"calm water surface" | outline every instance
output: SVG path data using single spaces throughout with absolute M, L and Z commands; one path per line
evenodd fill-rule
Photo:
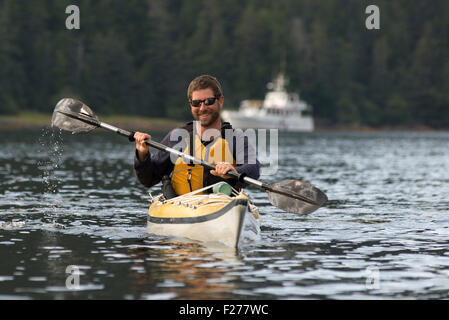
M 309 182 L 326 192 L 330 200 L 326 206 L 308 216 L 300 216 L 283 212 L 269 204 L 266 194 L 255 189 L 247 190 L 260 209 L 262 219 L 260 239 L 246 243 L 238 250 L 149 235 L 146 230 L 146 221 L 148 190 L 138 183 L 132 167 L 134 145 L 114 134 L 100 131 L 86 135 L 72 135 L 44 129 L 32 132 L 0 132 L 0 299 L 416 299 L 448 299 L 449 292 L 449 133 L 335 133 L 285 134 L 279 136 L 279 167 L 276 175 L 261 177 L 266 183 L 294 178 Z M 77 266 L 81 272 L 77 291 L 67 287 L 69 266 Z M 154 195 L 159 193 L 158 186 L 151 190 Z M 155 141 L 163 136 L 154 134 Z

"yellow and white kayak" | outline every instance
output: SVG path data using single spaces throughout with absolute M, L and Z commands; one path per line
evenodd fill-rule
M 206 194 L 202 192 L 205 188 L 167 200 L 161 195 L 152 199 L 148 214 L 148 231 L 153 234 L 165 236 L 171 236 L 185 238 L 205 242 L 216 242 L 224 244 L 231 247 L 237 247 L 243 238 L 253 238 L 258 236 L 260 231 L 260 219 L 257 207 L 253 205 L 247 195 L 242 192 L 234 191 L 230 196 L 222 193 L 214 193 Z

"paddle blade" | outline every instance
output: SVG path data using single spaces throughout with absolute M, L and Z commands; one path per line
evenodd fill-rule
M 94 129 L 98 126 L 99 121 L 97 117 L 89 107 L 83 103 L 77 100 L 69 98 L 65 98 L 60 100 L 55 107 L 52 118 L 52 126 L 74 133 L 82 133 L 88 132 Z
M 274 206 L 291 213 L 304 214 L 308 214 L 313 212 L 322 206 L 328 199 L 326 195 L 319 189 L 305 182 L 294 180 L 287 180 L 272 184 L 271 183 L 269 190 L 267 190 L 270 203 Z M 302 198 L 309 201 L 300 200 Z

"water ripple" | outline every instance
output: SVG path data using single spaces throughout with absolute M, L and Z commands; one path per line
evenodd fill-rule
M 91 135 L 75 136 L 48 130 L 38 136 L 35 132 L 19 136 L 4 131 L 0 161 L 1 194 L 0 255 L 4 257 L 0 270 L 1 298 L 26 299 L 30 298 L 45 299 L 109 298 L 118 299 L 392 299 L 449 299 L 449 220 L 447 216 L 449 185 L 449 133 L 345 133 L 281 134 L 279 140 L 279 169 L 277 174 L 260 178 L 268 183 L 285 179 L 300 179 L 310 182 L 326 192 L 330 200 L 325 207 L 308 216 L 286 213 L 270 205 L 265 192 L 250 188 L 247 192 L 259 208 L 262 219 L 260 240 L 248 242 L 238 250 L 211 246 L 179 239 L 149 235 L 146 230 L 147 190 L 138 183 L 132 168 L 134 146 L 116 136 L 100 132 Z M 80 290 L 66 289 L 66 268 L 71 265 L 80 266 Z M 151 191 L 158 193 L 158 186 Z

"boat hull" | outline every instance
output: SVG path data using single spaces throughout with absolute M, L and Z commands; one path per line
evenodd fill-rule
M 222 116 L 224 120 L 230 122 L 234 128 L 245 129 L 251 128 L 256 129 L 277 129 L 281 131 L 296 132 L 310 132 L 314 131 L 314 122 L 312 117 L 294 117 L 251 115 L 246 115 L 236 111 L 223 111 Z
M 218 242 L 230 247 L 238 247 L 244 229 L 255 234 L 259 232 L 258 217 L 249 212 L 248 198 L 244 197 L 239 197 L 232 199 L 228 199 L 227 204 L 223 200 L 224 198 L 217 201 L 217 197 L 213 197 L 206 201 L 202 200 L 204 204 L 201 208 L 191 204 L 187 207 L 176 202 L 172 202 L 163 204 L 155 202 L 150 206 L 147 225 L 149 233 L 165 236 L 179 237 L 204 242 Z M 218 205 L 216 204 L 222 200 L 222 204 Z

